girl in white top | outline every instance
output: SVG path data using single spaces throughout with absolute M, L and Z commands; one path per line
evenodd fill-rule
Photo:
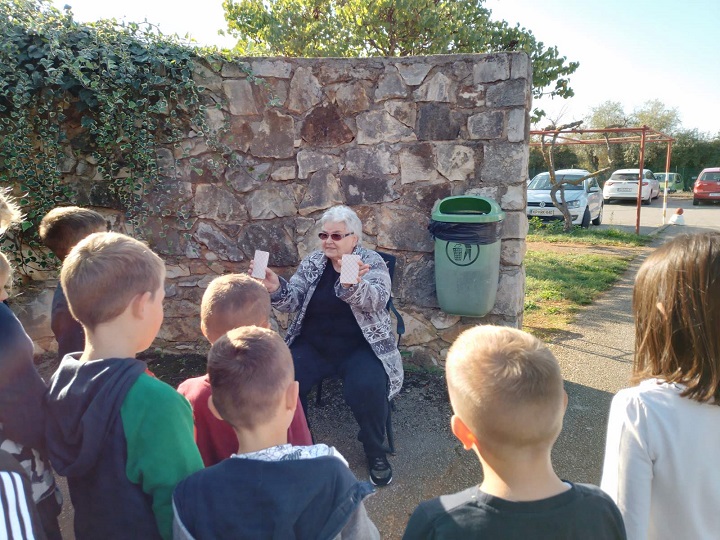
M 601 487 L 614 499 L 623 514 L 628 539 L 707 539 L 720 537 L 720 468 L 717 464 L 720 446 L 720 232 L 695 235 L 682 235 L 658 249 L 641 266 L 636 279 L 633 298 L 633 308 L 636 320 L 636 335 L 633 380 L 639 385 L 621 391 L 614 397 L 610 411 L 605 457 Z

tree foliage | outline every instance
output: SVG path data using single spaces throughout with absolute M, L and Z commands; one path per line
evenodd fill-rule
M 554 46 L 547 46 L 536 38 L 530 30 L 491 19 L 491 10 L 484 7 L 483 0 L 462 1 L 452 0 L 224 0 L 223 5 L 229 29 L 239 40 L 234 52 L 245 55 L 317 56 L 400 56 L 463 53 L 487 53 L 505 51 L 525 51 L 531 58 L 533 65 L 533 97 L 545 96 L 568 98 L 574 96 L 568 78 L 580 64 L 568 61 Z M 535 110 L 535 120 L 545 114 Z

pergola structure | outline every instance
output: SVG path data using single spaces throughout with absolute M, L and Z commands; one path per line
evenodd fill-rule
M 670 165 L 672 146 L 675 139 L 661 132 L 644 125 L 640 127 L 624 127 L 596 129 L 580 129 L 576 127 L 571 127 L 579 124 L 572 124 L 565 129 L 561 127 L 557 129 L 533 130 L 529 131 L 531 136 L 552 137 L 552 146 L 559 145 L 640 144 L 640 150 L 636 218 L 636 234 L 639 234 L 640 224 L 642 181 L 642 174 L 644 167 L 645 146 L 649 143 L 667 143 L 666 166 L 666 173 L 670 173 Z M 666 177 L 663 201 L 663 224 L 665 223 L 667 207 L 667 175 Z M 543 141 L 531 141 L 529 146 L 543 146 Z M 594 134 L 601 138 L 579 138 L 580 135 Z

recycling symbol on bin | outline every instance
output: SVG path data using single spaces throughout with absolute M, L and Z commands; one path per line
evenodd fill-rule
M 446 255 L 451 262 L 458 266 L 468 266 L 474 263 L 478 259 L 480 250 L 478 245 L 448 242 L 446 246 Z

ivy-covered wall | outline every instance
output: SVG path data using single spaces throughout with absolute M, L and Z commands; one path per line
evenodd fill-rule
M 206 106 L 201 122 L 189 114 L 180 128 L 180 139 L 157 147 L 158 178 L 139 197 L 145 208 L 142 220 L 128 220 L 112 182 L 135 173 L 120 166 L 103 175 L 80 115 L 65 118 L 70 136 L 62 143 L 62 183 L 74 191 L 75 202 L 102 210 L 112 219 L 114 229 L 145 237 L 165 259 L 168 267 L 166 317 L 156 345 L 170 352 L 207 350 L 199 330 L 199 303 L 205 287 L 218 274 L 245 271 L 256 248 L 270 251 L 270 266 L 289 277 L 303 256 L 317 247 L 316 224 L 325 208 L 344 203 L 356 209 L 364 224 L 364 245 L 395 254 L 399 258 L 392 292 L 408 326 L 402 347 L 412 353 L 408 361 L 427 366 L 440 364 L 451 342 L 464 328 L 482 322 L 520 326 L 524 296 L 525 208 L 531 78 L 531 65 L 525 53 L 499 54 L 374 59 L 309 59 L 259 58 L 209 62 L 197 59 L 192 77 Z M 501 271 L 496 305 L 483 320 L 445 315 L 436 305 L 432 238 L 426 228 L 433 205 L 443 197 L 462 194 L 478 194 L 496 199 L 507 214 L 502 231 Z M 50 272 L 35 271 L 35 285 L 15 300 L 15 308 L 40 349 L 53 349 L 48 317 L 55 280 Z M 277 323 L 284 328 L 287 319 L 279 314 Z

